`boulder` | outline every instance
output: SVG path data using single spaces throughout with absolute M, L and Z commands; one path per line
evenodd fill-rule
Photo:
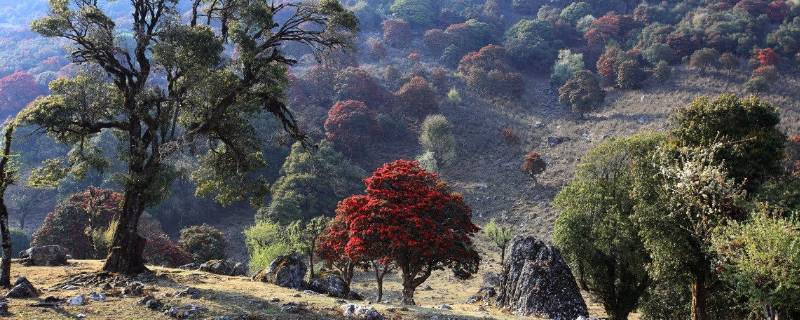
M 30 266 L 57 266 L 66 265 L 67 263 L 68 250 L 62 246 L 56 245 L 47 245 L 45 246 L 39 246 L 30 248 L 20 252 L 21 262 L 23 265 Z
M 333 297 L 342 298 L 347 298 L 349 295 L 349 289 L 346 283 L 340 276 L 333 274 L 328 274 L 317 278 L 312 281 L 310 285 L 311 290 L 320 293 L 329 295 Z
M 490 272 L 483 275 L 483 282 L 478 292 L 469 298 L 465 301 L 469 304 L 473 304 L 479 302 L 490 303 L 496 295 L 497 289 L 500 285 L 502 280 L 499 275 Z
M 38 292 L 36 288 L 24 277 L 19 277 L 15 282 L 11 290 L 8 291 L 5 296 L 7 298 L 32 298 L 37 296 Z
M 506 260 L 503 265 L 503 272 L 497 298 L 497 302 L 500 306 L 510 310 L 518 315 L 544 317 L 552 319 L 574 319 L 581 316 L 588 316 L 587 308 L 570 269 L 557 249 L 531 236 L 516 236 L 511 242 L 506 250 Z
M 283 287 L 295 289 L 303 289 L 307 286 L 304 280 L 307 268 L 301 256 L 295 253 L 295 254 L 280 256 L 273 261 L 267 269 L 261 271 L 254 276 L 253 280 L 270 283 Z
M 377 311 L 374 307 L 370 306 L 365 306 L 353 304 L 346 304 L 341 307 L 344 317 L 348 319 L 371 320 L 384 320 L 385 318 L 382 314 Z
M 242 276 L 246 274 L 246 269 L 244 264 L 225 260 L 211 260 L 204 263 L 199 266 L 199 270 L 215 274 L 230 276 Z

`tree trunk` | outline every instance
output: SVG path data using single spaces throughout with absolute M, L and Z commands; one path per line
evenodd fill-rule
M 104 272 L 105 271 L 132 275 L 147 271 L 142 254 L 145 246 L 146 240 L 138 234 L 137 230 L 139 218 L 144 210 L 144 203 L 141 194 L 138 190 L 127 190 L 125 193 L 125 199 L 123 209 L 118 218 L 118 222 L 109 254 L 103 267 Z
M 501 247 L 500 246 L 501 252 L 501 267 L 503 266 L 505 259 L 505 246 Z
M 707 297 L 707 293 L 705 277 L 701 272 L 695 275 L 695 279 L 692 281 L 691 288 L 692 299 L 691 304 L 691 320 L 708 320 L 706 303 Z
M 8 215 L 8 211 L 3 199 L 0 196 L 0 233 L 2 233 L 2 247 L 3 257 L 1 262 L 0 260 L 0 286 L 7 288 L 11 286 L 10 279 L 10 272 L 12 252 L 8 223 L 9 219 Z
M 377 297 L 376 302 L 380 303 L 382 301 L 383 293 L 383 284 L 385 275 L 389 272 L 390 266 L 375 262 L 372 262 L 373 267 L 375 274 L 377 286 Z
M 314 249 L 310 250 L 308 254 L 309 262 L 310 277 L 309 279 L 313 281 L 315 277 L 314 268 L 313 254 L 313 250 Z
M 414 296 L 415 291 L 415 287 L 406 284 L 404 280 L 402 294 L 403 294 L 402 303 L 405 305 L 415 305 Z

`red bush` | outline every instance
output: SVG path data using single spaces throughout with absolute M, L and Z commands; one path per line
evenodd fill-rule
M 337 220 L 343 221 L 349 231 L 345 252 L 348 257 L 366 260 L 384 259 L 396 263 L 402 272 L 404 303 L 413 303 L 414 290 L 430 276 L 430 272 L 424 271 L 451 268 L 458 278 L 467 278 L 476 272 L 480 258 L 474 249 L 471 237 L 479 230 L 471 221 L 471 210 L 460 195 L 452 193 L 436 174 L 425 172 L 416 161 L 399 160 L 380 167 L 365 181 L 367 195 L 354 196 L 341 201 L 337 209 Z
M 384 106 L 388 93 L 368 72 L 360 68 L 353 67 L 349 67 L 336 73 L 335 78 L 335 84 L 334 89 L 336 101 L 355 100 L 364 102 L 373 107 Z
M 542 173 L 546 170 L 547 165 L 546 163 L 539 153 L 532 151 L 525 155 L 523 163 L 521 167 L 522 171 L 534 177 Z
M 755 55 L 756 60 L 757 60 L 761 66 L 775 65 L 778 60 L 778 56 L 774 49 L 770 48 L 760 49 L 756 50 Z
M 596 63 L 596 68 L 598 73 L 603 79 L 605 83 L 615 83 L 617 76 L 617 66 L 619 61 L 623 54 L 619 48 L 615 47 L 608 47 L 602 55 L 598 59 Z
M 482 48 L 478 51 L 469 53 L 462 58 L 458 66 L 458 72 L 462 74 L 468 86 L 480 93 L 493 96 L 502 96 L 515 99 L 520 97 L 524 92 L 524 83 L 520 74 L 512 72 L 508 62 L 506 51 L 503 47 L 494 45 L 489 45 Z
M 505 141 L 510 144 L 514 145 L 519 144 L 521 140 L 519 136 L 516 132 L 512 127 L 505 127 L 502 131 L 502 136 Z
M 22 71 L 18 71 L 0 79 L 0 117 L 4 118 L 8 116 L 14 115 L 37 97 L 46 93 L 43 87 L 37 84 L 33 76 L 26 72 Z
M 162 234 L 153 235 L 148 237 L 143 253 L 143 257 L 148 264 L 170 267 L 176 267 L 187 264 L 192 262 L 192 256 L 181 248 L 165 234 L 161 233 Z
M 418 120 L 423 119 L 430 114 L 437 113 L 439 108 L 436 93 L 427 81 L 422 76 L 413 76 L 407 83 L 403 84 L 399 90 L 394 93 L 395 100 L 394 104 L 397 112 L 407 117 Z
M 412 35 L 411 27 L 406 21 L 398 19 L 393 19 L 384 21 L 383 26 L 383 34 L 385 42 L 391 47 L 400 48 L 406 48 L 410 43 Z
M 366 144 L 370 142 L 371 138 L 378 130 L 375 112 L 369 109 L 364 102 L 352 100 L 347 100 L 338 102 L 332 106 L 328 113 L 328 117 L 324 124 L 325 133 L 328 140 L 333 142 L 337 147 L 350 153 L 360 150 Z
M 452 37 L 447 33 L 440 29 L 433 29 L 427 30 L 424 34 L 423 41 L 427 49 L 432 55 L 437 56 L 441 55 L 445 48 L 450 45 L 452 41 Z
M 602 48 L 608 41 L 613 39 L 621 42 L 625 37 L 627 32 L 631 30 L 635 24 L 635 21 L 629 16 L 625 16 L 614 14 L 608 14 L 592 21 L 590 28 L 586 32 L 584 36 L 589 46 L 596 49 Z

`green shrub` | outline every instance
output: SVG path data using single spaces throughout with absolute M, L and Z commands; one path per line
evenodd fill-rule
M 589 3 L 581 1 L 582 2 L 574 2 L 565 7 L 560 13 L 560 17 L 571 24 L 575 24 L 580 19 L 592 13 L 592 7 Z
M 31 241 L 29 236 L 22 230 L 17 228 L 10 228 L 9 232 L 11 244 L 12 257 L 18 257 L 19 252 L 28 249 Z
M 563 47 L 561 42 L 552 37 L 554 33 L 552 27 L 549 22 L 538 20 L 521 20 L 510 28 L 505 34 L 505 40 L 504 45 L 512 62 L 519 68 L 531 68 L 545 70 L 551 66 L 557 57 L 558 53 L 558 48 Z
M 205 224 L 201 225 L 188 227 L 181 230 L 178 243 L 181 248 L 191 255 L 193 261 L 197 263 L 203 263 L 210 260 L 225 259 L 226 257 L 227 242 L 223 233 L 215 227 Z
M 658 62 L 653 70 L 653 76 L 657 81 L 662 82 L 667 80 L 671 77 L 672 73 L 672 67 L 665 61 Z
M 429 151 L 425 151 L 415 159 L 419 162 L 420 166 L 427 171 L 432 172 L 439 172 L 439 168 L 437 159 L 434 152 Z
M 638 61 L 632 59 L 621 62 L 617 68 L 617 76 L 616 83 L 619 88 L 626 89 L 636 89 L 640 88 L 647 77 L 647 74 Z
M 452 130 L 452 126 L 446 118 L 442 115 L 430 115 L 425 119 L 422 125 L 419 140 L 422 147 L 425 151 L 433 153 L 438 165 L 449 165 L 456 159 L 456 148 L 455 139 Z
M 710 48 L 703 48 L 692 53 L 689 64 L 691 67 L 696 68 L 703 72 L 708 68 L 713 68 L 717 67 L 720 59 L 720 55 L 718 51 L 714 49 Z
M 675 52 L 672 48 L 665 44 L 661 43 L 657 43 L 652 45 L 643 51 L 642 54 L 646 61 L 652 65 L 657 65 L 659 62 L 664 61 L 668 63 L 672 63 L 675 59 Z
M 755 94 L 767 92 L 769 89 L 770 84 L 765 77 L 756 76 L 749 79 L 744 85 L 745 91 Z
M 255 273 L 268 267 L 271 262 L 279 256 L 289 254 L 295 251 L 289 240 L 287 230 L 275 222 L 267 221 L 260 221 L 244 231 L 246 245 L 250 256 L 249 268 L 251 273 Z
M 447 95 L 447 99 L 449 103 L 453 104 L 457 104 L 461 103 L 462 99 L 460 94 L 458 90 L 454 87 L 448 91 Z
M 579 72 L 565 83 L 559 90 L 559 102 L 564 105 L 570 108 L 573 112 L 581 114 L 597 109 L 601 106 L 605 98 L 605 93 L 600 86 L 600 82 L 594 74 L 587 70 L 584 70 Z
M 433 25 L 438 17 L 439 11 L 439 7 L 436 0 L 395 0 L 390 9 L 394 15 L 416 26 L 425 27 Z
M 551 84 L 557 87 L 561 86 L 568 80 L 585 68 L 584 67 L 583 54 L 577 53 L 573 53 L 568 49 L 564 49 L 559 51 L 558 59 L 553 67 L 553 71 L 551 75 Z

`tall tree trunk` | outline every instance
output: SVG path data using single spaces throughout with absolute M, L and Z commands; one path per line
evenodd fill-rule
M 308 252 L 309 264 L 310 276 L 310 280 L 313 281 L 315 277 L 314 268 L 313 249 Z
M 376 302 L 380 303 L 382 301 L 383 293 L 383 284 L 385 275 L 389 272 L 390 266 L 388 265 L 372 261 L 372 264 L 375 274 L 377 286 L 377 297 Z
M 114 272 L 124 274 L 137 274 L 146 271 L 144 260 L 142 255 L 146 241 L 143 237 L 139 236 L 137 231 L 139 218 L 144 210 L 144 202 L 140 191 L 133 188 L 125 192 L 125 196 L 123 209 L 118 218 L 118 222 L 109 254 L 103 267 L 103 271 Z
M 8 222 L 8 211 L 3 199 L 0 196 L 0 233 L 2 233 L 2 247 L 3 257 L 1 262 L 0 260 L 0 286 L 7 288 L 11 286 L 10 279 L 10 272 L 12 252 Z
M 506 247 L 505 246 L 501 246 L 503 247 L 500 247 L 501 251 L 501 267 L 503 266 L 505 259 L 505 251 Z
M 697 272 L 691 286 L 692 301 L 691 302 L 691 320 L 708 320 L 707 309 L 707 292 L 705 274 L 702 272 Z
M 407 284 L 405 280 L 403 284 L 402 295 L 403 293 L 402 303 L 405 305 L 415 305 L 414 297 L 415 289 L 416 288 L 409 284 Z

